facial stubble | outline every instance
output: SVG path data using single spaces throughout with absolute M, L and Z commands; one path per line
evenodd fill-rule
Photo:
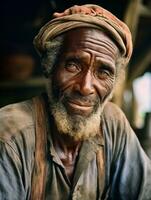
M 61 98 L 56 98 L 55 94 L 56 90 L 57 89 L 52 88 L 52 82 L 50 78 L 46 86 L 49 101 L 50 109 L 52 115 L 55 121 L 56 126 L 59 133 L 62 134 L 67 135 L 71 137 L 76 141 L 82 141 L 88 139 L 97 135 L 100 131 L 101 116 L 103 109 L 104 106 L 108 100 L 110 96 L 107 97 L 105 101 L 101 104 L 98 102 L 96 106 L 95 104 L 93 111 L 89 116 L 86 116 L 78 114 L 69 114 L 64 104 L 63 103 Z

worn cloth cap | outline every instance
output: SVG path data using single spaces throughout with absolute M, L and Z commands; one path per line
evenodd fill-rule
M 109 36 L 115 41 L 118 46 L 122 56 L 124 64 L 125 65 L 127 64 L 131 56 L 132 52 L 132 43 L 131 34 L 127 25 L 110 12 L 103 8 L 99 6 L 91 4 L 88 4 L 83 6 L 91 8 L 95 7 L 99 8 L 99 14 L 93 15 L 78 13 L 80 14 L 72 14 L 65 16 L 56 18 L 50 21 L 45 25 L 41 28 L 38 34 L 34 39 L 34 44 L 36 48 L 40 55 L 44 53 L 46 50 L 46 45 L 48 41 L 51 42 L 51 40 L 57 36 L 65 32 L 78 27 L 85 27 L 96 28 L 102 30 L 103 30 L 108 33 Z

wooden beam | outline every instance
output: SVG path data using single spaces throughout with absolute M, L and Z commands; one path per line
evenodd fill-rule
M 144 73 L 146 69 L 149 65 L 150 63 L 151 65 L 151 49 L 149 49 L 145 54 L 144 52 L 133 66 L 133 68 L 136 70 L 133 70 L 130 78 L 127 83 L 127 85 L 129 88 L 132 84 L 133 80 L 139 76 L 143 73 Z
M 147 7 L 141 4 L 139 10 L 140 10 L 140 14 L 143 16 L 147 17 L 151 17 L 151 9 L 150 9 Z
M 142 0 L 130 0 L 129 4 L 125 13 L 124 20 L 124 21 L 128 26 L 132 34 L 133 42 L 134 44 L 134 40 L 136 36 L 137 31 L 137 27 L 139 18 L 139 9 L 140 1 Z M 116 87 L 113 100 L 119 107 L 123 107 L 123 93 L 127 84 L 126 85 L 127 75 L 127 71 L 126 69 L 125 75 L 125 79 L 121 79 L 120 83 L 121 84 Z
M 126 13 L 125 11 L 124 21 L 128 26 L 132 34 L 133 42 L 134 44 L 136 36 L 137 32 L 138 23 L 139 19 L 140 11 L 141 0 L 131 0 L 127 8 Z

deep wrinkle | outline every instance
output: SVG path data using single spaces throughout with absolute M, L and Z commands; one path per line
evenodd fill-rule
M 104 41 L 99 40 L 101 41 L 97 40 L 99 41 L 87 40 L 86 39 L 85 44 L 89 44 L 90 48 L 92 44 L 96 46 L 97 49 L 98 46 L 105 50 L 106 49 L 112 53 L 113 54 L 115 50 L 115 49 L 112 45 L 112 43 L 108 43 L 110 42 L 104 40 Z M 82 44 L 83 44 L 82 40 L 81 43 Z M 93 52 L 93 49 L 92 50 Z

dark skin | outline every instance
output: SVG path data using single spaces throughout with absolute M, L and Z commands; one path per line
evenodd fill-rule
M 70 181 L 72 182 L 74 167 L 75 169 L 76 159 L 78 155 L 78 152 L 80 148 L 81 144 L 81 141 L 74 141 L 73 138 L 69 137 L 69 136 L 58 133 L 57 129 L 58 128 L 54 127 L 53 131 L 54 147 L 61 161 L 65 168 L 66 174 Z
M 84 117 L 87 117 L 91 115 L 95 107 L 96 101 L 100 105 L 103 103 L 111 92 L 114 86 L 116 74 L 116 61 L 119 52 L 117 47 L 113 41 L 104 33 L 99 30 L 90 28 L 78 28 L 67 32 L 65 36 L 61 55 L 54 72 L 52 81 L 57 83 L 58 100 L 62 101 L 69 115 L 74 116 L 80 115 Z M 54 143 L 55 149 L 65 167 L 67 176 L 71 181 L 73 174 L 74 170 L 77 156 L 81 145 L 81 141 L 75 141 L 74 138 L 58 133 L 56 126 L 53 131 L 54 133 Z M 64 98 L 64 94 L 68 96 L 68 98 Z

